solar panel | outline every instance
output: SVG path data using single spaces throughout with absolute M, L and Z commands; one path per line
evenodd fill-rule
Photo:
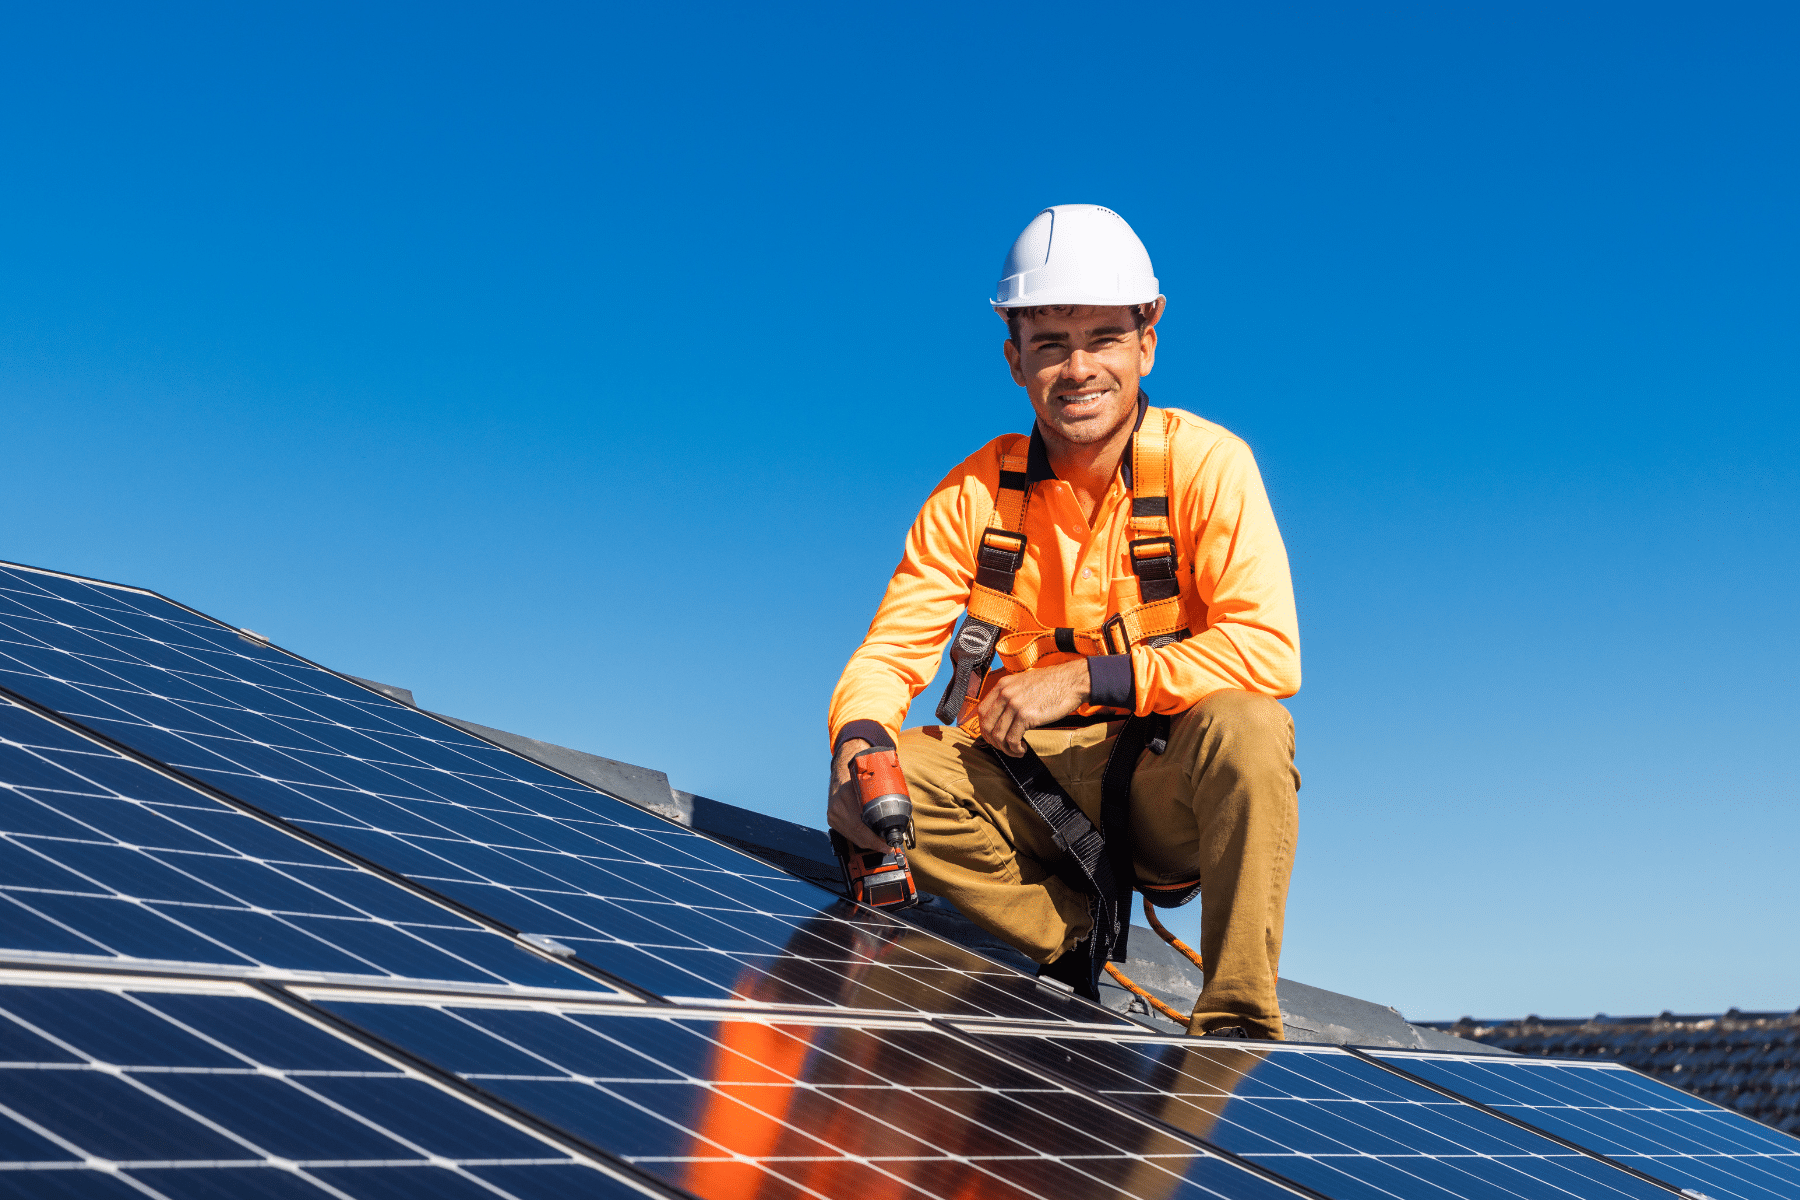
M 977 1200 L 1103 1196 L 1276 1200 L 1296 1194 L 1281 1184 L 927 1024 L 628 1010 L 564 1004 L 367 999 L 307 989 L 302 993 L 354 1026 L 435 1062 L 482 1089 L 699 1197 L 791 1196 L 803 1190 L 824 1197 L 927 1195 Z
M 138 590 L 0 564 L 0 1195 L 188 1198 L 661 1197 L 986 1200 L 1272 1200 L 1296 1194 L 1331 1200 L 1644 1200 L 1677 1191 L 1718 1200 L 1800 1197 L 1800 1143 L 1614 1065 L 1166 1038 L 598 791 L 167 600 Z
M 1555 1135 L 1587 1147 L 1669 1183 L 1720 1200 L 1789 1200 L 1800 1195 L 1800 1140 L 1617 1064 L 1540 1059 L 1382 1054 L 1378 1057 L 1430 1082 Z
M 679 1003 L 737 1002 L 1126 1024 L 1122 1019 L 870 909 L 857 909 L 828 892 L 478 739 L 431 717 L 152 594 L 23 568 L 0 568 L 0 685 L 519 931 L 556 940 L 611 976 Z
M 1667 1192 L 1656 1184 L 1457 1101 L 1336 1047 L 1226 1044 L 1189 1039 L 1022 1035 L 990 1031 L 982 1039 L 1007 1054 L 1332 1197 L 1511 1196 L 1536 1200 L 1662 1198 Z
M 212 1197 L 435 1197 L 533 1200 L 573 1196 L 612 1200 L 644 1194 L 631 1176 L 592 1156 L 574 1154 L 554 1140 L 402 1063 L 383 1059 L 243 987 L 180 988 L 136 979 L 109 986 L 60 979 L 25 982 L 11 972 L 0 977 L 0 1192 L 8 1195 Z
M 0 948 L 10 957 L 99 958 L 111 965 L 159 964 L 209 970 L 438 981 L 481 987 L 616 990 L 476 924 L 451 910 L 8 700 L 0 699 Z

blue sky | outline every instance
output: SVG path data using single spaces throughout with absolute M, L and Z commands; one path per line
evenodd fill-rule
M 1800 715 L 1797 619 L 1800 144 L 1791 70 L 1800 22 L 1786 4 L 1504 4 L 774 7 L 525 5 L 46 6 L 9 12 L 0 52 L 0 465 L 8 485 L 0 557 L 152 587 L 338 669 L 414 688 L 423 706 L 666 770 L 676 786 L 816 825 L 823 796 L 825 703 L 930 485 L 973 447 L 1030 419 L 998 353 L 1003 328 L 983 305 L 1011 237 L 1045 204 L 1097 201 L 1124 213 L 1147 243 L 1170 301 L 1152 394 L 1238 431 L 1257 453 L 1295 564 L 1307 685 L 1298 697 L 1303 825 L 1283 973 L 1431 1017 L 1786 1009 L 1800 1003 Z

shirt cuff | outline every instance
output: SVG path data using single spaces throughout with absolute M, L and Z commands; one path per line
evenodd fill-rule
M 1135 688 L 1130 658 L 1128 654 L 1089 656 L 1086 660 L 1090 678 L 1090 693 L 1088 704 L 1131 710 L 1135 709 Z
M 859 719 L 846 722 L 839 730 L 833 743 L 833 755 L 835 755 L 845 741 L 853 739 L 867 740 L 874 747 L 894 749 L 894 739 L 880 723 L 872 720 Z

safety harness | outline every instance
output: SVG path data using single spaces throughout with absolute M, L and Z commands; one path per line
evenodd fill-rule
M 1126 483 L 1131 503 L 1129 554 L 1139 589 L 1139 603 L 1106 618 L 1100 627 L 1084 630 L 1042 627 L 1033 611 L 1013 595 L 1016 576 L 1025 559 L 1028 541 L 1023 529 L 1033 480 L 1029 468 L 1030 437 L 1013 434 L 1003 447 L 994 509 L 977 545 L 976 571 L 964 619 L 950 647 L 952 676 L 935 711 L 940 723 L 962 724 L 996 653 L 1009 671 L 1030 670 L 1045 653 L 1124 654 L 1137 644 L 1156 648 L 1191 636 L 1177 575 L 1177 547 L 1170 523 L 1167 413 L 1144 405 L 1130 445 Z
M 1126 484 L 1131 502 L 1129 551 L 1140 602 L 1108 617 L 1095 629 L 1043 628 L 1033 611 L 1013 594 L 1028 543 L 1023 527 L 1033 481 L 1030 465 L 1031 438 L 1015 434 L 1003 447 L 994 512 L 978 543 L 975 576 L 965 617 L 951 645 L 952 677 L 935 712 L 942 723 L 959 725 L 972 718 L 972 710 L 996 653 L 1009 671 L 1029 670 L 1045 653 L 1124 654 L 1137 645 L 1157 648 L 1191 637 L 1177 574 L 1178 549 L 1170 521 L 1166 412 L 1143 403 L 1129 451 Z M 1019 759 L 983 744 L 1051 832 L 1062 858 L 1052 868 L 1065 883 L 1091 897 L 1095 921 L 1080 979 L 1065 979 L 1085 994 L 1096 995 L 1098 974 L 1109 961 L 1126 961 L 1132 892 L 1137 887 L 1129 813 L 1131 780 L 1142 751 L 1165 752 L 1170 726 L 1169 715 L 1128 716 L 1116 739 L 1102 777 L 1101 826 L 1096 829 L 1029 746 Z M 1187 903 L 1199 891 L 1199 881 L 1167 887 L 1143 886 L 1145 901 L 1167 908 Z

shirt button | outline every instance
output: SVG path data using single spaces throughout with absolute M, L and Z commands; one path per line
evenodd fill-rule
M 1083 569 L 1082 576 L 1085 579 L 1089 579 L 1093 577 L 1094 573 L 1092 567 Z

